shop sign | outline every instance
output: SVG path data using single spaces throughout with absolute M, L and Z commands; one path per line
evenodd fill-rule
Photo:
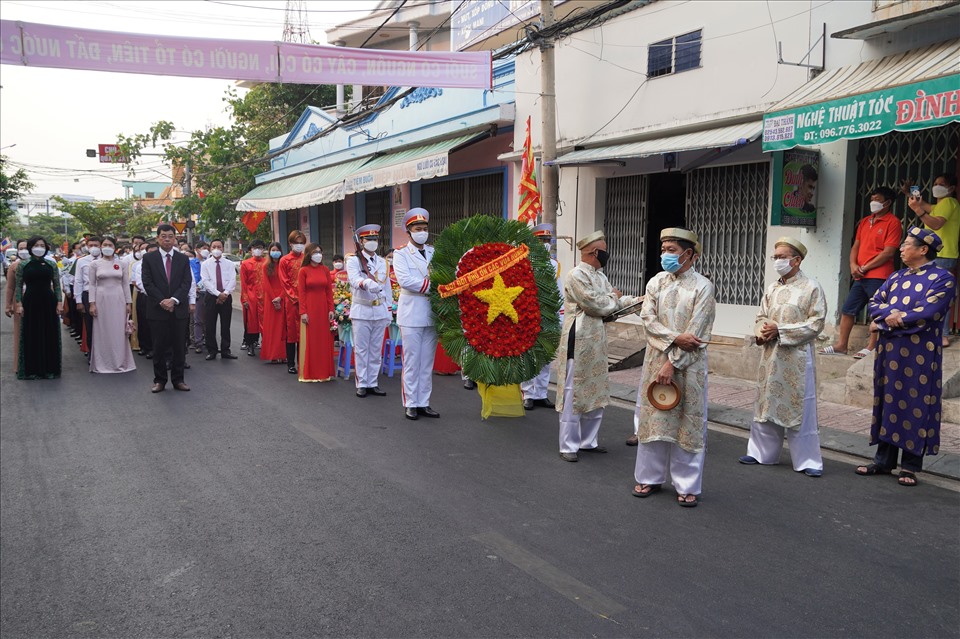
M 774 166 L 773 203 L 771 225 L 803 226 L 815 227 L 817 219 L 817 188 L 820 166 L 820 152 L 815 150 L 798 148 L 774 153 Z
M 799 145 L 823 144 L 844 139 L 854 139 L 878 136 L 894 131 L 912 131 L 941 126 L 954 121 L 960 121 L 960 73 L 943 77 L 767 114 L 764 118 L 762 147 L 765 152 L 789 149 Z

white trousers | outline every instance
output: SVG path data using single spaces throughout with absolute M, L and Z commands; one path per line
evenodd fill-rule
M 746 454 L 756 459 L 762 464 L 779 464 L 785 433 L 789 447 L 793 468 L 798 472 L 809 469 L 822 471 L 823 467 L 819 436 L 816 396 L 816 383 L 814 371 L 814 358 L 812 346 L 808 345 L 808 357 L 805 372 L 805 384 L 802 421 L 799 429 L 788 429 L 769 422 L 752 422 Z
M 639 444 L 635 469 L 635 479 L 638 484 L 658 485 L 666 483 L 668 472 L 673 486 L 678 494 L 689 495 L 697 495 L 701 494 L 703 466 L 705 458 L 707 435 L 707 394 L 705 388 L 703 414 L 703 433 L 704 449 L 698 453 L 692 453 L 671 442 L 658 441 Z M 638 425 L 635 412 L 635 433 Z
M 567 359 L 565 385 L 563 391 L 563 409 L 560 416 L 559 429 L 560 453 L 575 453 L 580 449 L 595 448 L 598 444 L 598 435 L 604 411 L 603 407 L 581 414 L 573 413 L 574 392 L 573 383 L 574 359 Z
M 355 318 L 352 322 L 353 330 L 353 344 L 355 363 L 355 379 L 357 388 L 372 388 L 378 386 L 378 379 L 382 363 L 382 353 L 385 331 L 391 319 L 365 320 Z
M 538 375 L 531 379 L 521 383 L 520 387 L 522 391 L 524 400 L 529 399 L 534 400 L 547 398 L 550 373 L 550 365 L 549 363 L 543 367 Z
M 426 407 L 430 405 L 430 399 L 432 391 L 432 382 L 433 368 L 437 344 L 437 335 L 435 330 L 432 326 L 422 327 L 406 327 L 400 326 L 402 345 L 402 378 L 403 400 L 404 407 Z

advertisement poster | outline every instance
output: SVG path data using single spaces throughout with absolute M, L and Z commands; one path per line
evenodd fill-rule
M 774 154 L 774 191 L 772 224 L 816 227 L 817 191 L 820 163 L 820 152 L 813 150 L 797 148 Z

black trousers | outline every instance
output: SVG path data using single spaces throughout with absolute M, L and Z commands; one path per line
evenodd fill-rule
M 138 328 L 137 333 L 141 351 L 148 353 L 153 351 L 153 345 L 151 324 L 146 317 L 146 308 L 148 301 L 148 297 L 142 293 L 138 293 L 137 307 L 136 311 Z
M 170 349 L 172 353 L 170 376 L 170 381 L 175 384 L 184 382 L 184 369 L 186 350 L 186 335 L 189 321 L 188 317 L 178 318 L 172 315 L 169 319 L 157 320 L 149 320 L 154 354 L 153 362 L 155 383 L 166 383 L 168 377 L 166 352 Z
M 66 313 L 70 323 L 70 330 L 79 334 L 82 320 L 81 315 L 77 309 L 76 303 L 72 296 L 66 298 Z
M 209 354 L 230 352 L 231 343 L 230 330 L 233 309 L 232 304 L 232 295 L 228 296 L 222 303 L 217 304 L 217 296 L 207 294 L 204 300 L 205 307 L 204 320 L 205 343 Z M 218 348 L 216 336 L 216 331 L 218 319 L 220 324 L 220 343 Z
M 923 455 L 917 455 L 887 442 L 880 441 L 877 446 L 877 451 L 873 462 L 885 470 L 893 470 L 897 465 L 898 453 L 902 453 L 900 465 L 903 470 L 911 472 L 918 472 L 922 471 L 923 461 Z
M 93 319 L 89 312 L 89 294 L 87 291 L 83 291 L 81 301 L 84 306 L 83 320 L 86 328 L 86 340 L 88 349 L 92 349 L 93 341 Z

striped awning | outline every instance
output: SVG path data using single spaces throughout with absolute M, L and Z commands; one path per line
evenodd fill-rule
M 262 184 L 241 197 L 236 206 L 237 211 L 270 211 L 291 210 L 344 199 L 344 181 L 347 176 L 356 171 L 370 159 L 362 158 Z

